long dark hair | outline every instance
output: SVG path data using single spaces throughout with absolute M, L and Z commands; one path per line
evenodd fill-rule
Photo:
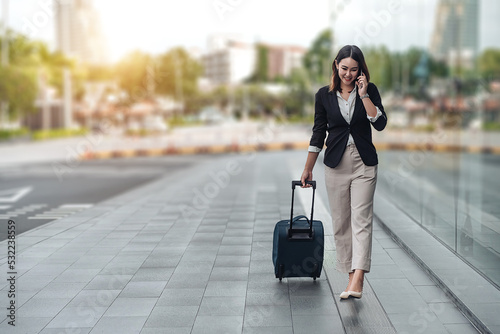
M 332 69 L 333 73 L 330 80 L 329 91 L 337 91 L 342 92 L 341 85 L 341 81 L 339 76 L 338 71 L 335 65 L 336 60 L 338 65 L 342 59 L 350 57 L 358 63 L 358 71 L 361 69 L 366 78 L 369 83 L 370 77 L 369 72 L 362 51 L 357 46 L 353 45 L 346 45 L 340 49 L 336 57 L 332 63 Z

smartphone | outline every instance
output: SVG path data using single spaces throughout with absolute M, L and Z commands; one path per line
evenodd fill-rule
M 359 77 L 363 75 L 363 73 L 361 69 L 360 70 L 358 77 L 357 75 L 356 81 L 359 86 L 359 82 L 357 81 Z

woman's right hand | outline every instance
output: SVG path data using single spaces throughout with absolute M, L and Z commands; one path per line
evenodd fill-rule
M 311 181 L 313 180 L 313 176 L 312 171 L 304 170 L 301 177 L 302 188 L 312 187 L 311 186 L 310 184 L 306 184 L 306 181 Z

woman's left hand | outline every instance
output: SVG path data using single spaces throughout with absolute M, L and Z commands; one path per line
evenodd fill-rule
M 363 74 L 362 74 L 357 78 L 356 82 L 355 82 L 358 88 L 358 94 L 361 96 L 366 95 L 367 93 L 368 82 L 365 75 Z

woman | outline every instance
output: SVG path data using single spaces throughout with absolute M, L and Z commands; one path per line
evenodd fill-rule
M 315 116 L 313 130 L 304 171 L 301 176 L 302 186 L 307 188 L 305 181 L 313 179 L 312 172 L 318 156 L 324 145 L 327 130 L 326 149 L 324 154 L 325 178 L 333 225 L 337 257 L 337 270 L 350 274 L 347 288 L 339 295 L 343 300 L 350 297 L 361 298 L 364 275 L 370 271 L 371 262 L 373 199 L 376 184 L 378 160 L 376 150 L 372 142 L 371 126 L 380 131 L 386 127 L 387 119 L 378 90 L 374 84 L 369 82 L 370 76 L 362 51 L 355 45 L 347 45 L 341 49 L 332 64 L 333 75 L 329 86 L 322 87 L 315 95 Z

